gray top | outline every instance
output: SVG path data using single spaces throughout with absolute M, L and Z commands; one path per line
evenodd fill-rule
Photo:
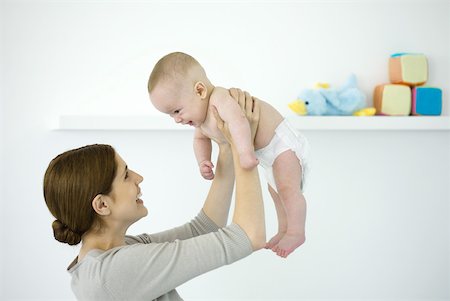
M 90 250 L 79 263 L 76 258 L 68 268 L 72 278 L 71 286 L 78 300 L 183 300 L 174 289 L 192 278 L 221 266 L 229 264 L 247 256 L 252 253 L 252 245 L 245 232 L 235 223 L 220 229 L 202 210 L 192 221 L 179 227 L 155 234 L 143 234 L 136 236 L 126 236 L 126 245 L 106 250 Z

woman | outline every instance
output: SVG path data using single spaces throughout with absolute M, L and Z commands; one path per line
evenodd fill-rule
M 44 198 L 49 209 L 56 219 L 53 223 L 54 236 L 58 241 L 72 245 L 83 242 L 78 256 L 67 269 L 72 276 L 72 288 L 77 298 L 84 300 L 182 300 L 175 290 L 181 284 L 201 274 L 243 258 L 265 246 L 265 228 L 262 196 L 257 169 L 242 169 L 239 164 L 238 153 L 227 127 L 214 108 L 211 108 L 220 128 L 230 144 L 220 144 L 215 177 L 201 211 L 192 221 L 182 226 L 156 234 L 143 234 L 136 236 L 127 236 L 126 232 L 130 225 L 147 215 L 147 210 L 142 201 L 139 185 L 143 180 L 141 176 L 127 167 L 123 159 L 109 145 L 91 145 L 65 152 L 51 161 L 44 178 Z M 259 103 L 246 93 L 232 88 L 231 93 L 241 106 L 250 122 L 254 139 L 259 117 Z M 234 215 L 230 225 L 226 226 L 235 176 L 236 182 L 236 191 Z

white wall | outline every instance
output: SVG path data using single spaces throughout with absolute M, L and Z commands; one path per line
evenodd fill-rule
M 4 101 L 3 89 L 4 85 L 3 76 L 4 65 L 3 58 L 3 52 L 5 45 L 3 39 L 4 24 L 3 13 L 4 9 L 3 2 L 0 2 L 0 200 L 4 200 L 3 193 L 3 175 L 4 169 L 3 164 L 4 160 L 3 155 L 3 151 L 6 140 L 4 138 L 4 111 L 3 107 Z M 0 296 L 4 295 L 3 294 L 3 274 L 4 273 L 0 272 Z M 3 271 L 3 252 L 0 246 L 0 271 Z M 0 220 L 3 220 L 3 211 L 2 205 L 4 201 L 0 201 Z M 4 238 L 3 229 L 3 224 L 0 223 L 0 236 Z
M 111 143 L 129 165 L 145 177 L 142 188 L 150 215 L 131 229 L 130 233 L 153 232 L 180 224 L 197 214 L 209 186 L 196 175 L 196 166 L 191 147 L 191 132 L 125 131 L 50 131 L 60 114 L 157 114 L 147 101 L 146 83 L 150 69 L 158 58 L 169 51 L 180 50 L 191 53 L 201 61 L 215 84 L 241 87 L 272 103 L 284 114 L 290 114 L 285 106 L 302 89 L 318 81 L 327 81 L 336 86 L 342 83 L 350 72 L 355 72 L 370 100 L 375 84 L 387 82 L 387 59 L 391 53 L 406 51 L 426 53 L 430 64 L 429 84 L 443 88 L 445 114 L 449 116 L 450 58 L 450 1 L 348 1 L 259 3 L 252 1 L 244 3 L 164 3 L 160 1 L 4 1 L 0 16 L 5 29 L 2 38 L 2 88 L 0 117 L 4 127 L 0 153 L 2 157 L 0 207 L 0 299 L 73 299 L 66 269 L 78 249 L 60 244 L 52 238 L 51 219 L 42 196 L 42 178 L 49 161 L 57 154 L 70 148 L 92 143 Z M 204 275 L 180 287 L 180 293 L 188 300 L 238 299 L 275 300 L 309 298 L 337 299 L 424 300 L 448 300 L 450 277 L 450 133 L 446 131 L 307 131 L 314 153 L 314 166 L 307 189 L 308 209 L 308 242 L 285 261 L 264 250 L 242 261 Z M 265 190 L 268 236 L 276 229 L 275 213 L 269 196 Z

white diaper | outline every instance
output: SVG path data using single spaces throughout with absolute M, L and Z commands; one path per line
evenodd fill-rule
M 282 153 L 288 150 L 293 150 L 299 160 L 302 171 L 302 178 L 301 189 L 303 190 L 306 175 L 308 172 L 308 166 L 309 144 L 306 138 L 296 130 L 293 127 L 285 118 L 275 130 L 275 134 L 270 143 L 265 147 L 255 151 L 256 155 L 260 161 L 260 165 L 264 168 L 267 181 L 270 186 L 277 192 L 272 166 L 276 158 Z

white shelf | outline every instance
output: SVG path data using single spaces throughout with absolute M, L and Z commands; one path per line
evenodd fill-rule
M 450 130 L 450 116 L 404 116 L 400 117 L 386 116 L 358 117 L 352 116 L 309 116 L 307 117 L 299 117 L 289 118 L 296 128 L 306 130 L 435 130 L 446 131 Z
M 395 117 L 381 116 L 365 117 L 343 116 L 309 116 L 301 117 L 292 116 L 288 118 L 297 129 L 302 130 L 419 130 L 450 131 L 450 116 L 413 116 Z M 170 118 L 166 116 L 144 115 L 113 116 L 105 115 L 85 115 L 81 116 L 73 115 L 64 115 L 59 117 L 59 121 L 56 130 L 178 130 L 193 130 L 192 127 L 177 124 Z

